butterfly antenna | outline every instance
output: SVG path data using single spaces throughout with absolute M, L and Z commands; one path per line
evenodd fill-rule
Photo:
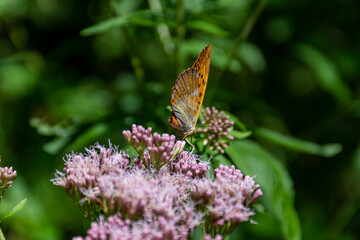
M 190 153 L 191 154 L 192 154 L 195 148 L 194 145 L 185 138 L 185 140 L 190 146 L 191 144 L 192 149 Z

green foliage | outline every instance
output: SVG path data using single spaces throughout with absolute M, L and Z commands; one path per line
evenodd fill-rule
M 167 120 L 170 114 L 165 107 L 169 105 L 171 89 L 179 73 L 191 66 L 203 47 L 210 43 L 212 47 L 211 69 L 204 104 L 225 111 L 236 124 L 231 134 L 235 139 L 225 155 L 209 152 L 198 136 L 194 136 L 195 143 L 204 160 L 211 159 L 212 167 L 234 164 L 247 174 L 255 175 L 265 193 L 255 219 L 258 225 L 245 224 L 233 233 L 230 239 L 345 239 L 358 239 L 359 164 L 360 101 L 358 31 L 353 24 L 359 20 L 359 3 L 355 1 L 293 1 L 197 0 L 187 1 L 147 0 L 73 1 L 45 0 L 34 1 L 16 0 L 2 0 L 0 7 L 0 153 L 18 172 L 18 179 L 1 204 L 8 210 L 27 195 L 28 206 L 2 223 L 3 234 L 10 239 L 68 239 L 77 235 L 83 235 L 88 226 L 81 226 L 81 217 L 65 194 L 55 189 L 49 182 L 55 170 L 61 167 L 64 154 L 74 151 L 79 151 L 95 142 L 106 144 L 109 140 L 127 149 L 120 131 L 130 128 L 132 123 L 140 124 L 160 132 L 170 132 Z
M 340 144 L 335 143 L 331 144 L 326 144 L 322 146 L 312 142 L 302 140 L 295 138 L 264 128 L 259 127 L 255 129 L 255 135 L 260 138 L 275 144 L 285 147 L 294 151 L 327 157 L 331 157 L 341 152 L 342 148 Z
M 334 96 L 341 104 L 347 104 L 351 97 L 351 93 L 349 88 L 343 81 L 338 73 L 336 68 L 332 62 L 318 50 L 310 46 L 298 42 L 295 46 L 295 55 L 302 61 L 309 66 L 310 69 L 314 72 L 315 78 L 318 82 L 319 86 Z
M 284 239 L 301 239 L 301 229 L 299 220 L 294 205 L 294 192 L 293 183 L 287 171 L 281 163 L 273 156 L 259 145 L 254 142 L 246 140 L 241 141 L 234 141 L 231 147 L 226 151 L 232 163 L 246 174 L 252 176 L 256 176 L 255 181 L 260 184 L 264 194 L 262 198 L 264 205 L 268 210 L 277 220 L 283 235 Z
M 7 213 L 2 217 L 1 216 L 0 223 L 5 219 L 12 216 L 13 215 L 21 210 L 24 206 L 27 200 L 28 199 L 25 199 L 20 202 Z

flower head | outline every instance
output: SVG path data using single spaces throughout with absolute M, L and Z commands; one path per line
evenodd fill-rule
M 11 186 L 13 182 L 17 176 L 17 172 L 12 169 L 14 168 L 10 167 L 0 167 L 0 189 L 6 189 Z M 0 161 L 1 163 L 1 159 L 0 157 Z
M 212 187 L 212 194 L 213 196 L 208 208 L 210 217 L 206 225 L 208 230 L 215 229 L 215 232 L 230 233 L 236 226 L 242 222 L 250 220 L 250 217 L 256 213 L 249 207 L 253 202 L 262 195 L 259 185 L 256 185 L 252 178 L 248 176 L 245 176 L 233 166 L 230 167 L 221 165 L 215 171 L 215 179 L 214 184 Z M 224 231 L 224 226 L 227 226 L 227 231 Z
M 195 178 L 198 177 L 205 177 L 209 169 L 210 169 L 209 162 L 201 161 L 198 156 L 194 154 L 187 151 L 183 151 L 173 160 L 170 167 L 171 167 L 172 172 L 179 172 L 189 177 Z
M 151 166 L 158 170 L 163 167 L 167 165 L 180 152 L 181 152 L 185 145 L 185 141 L 176 141 L 176 137 L 174 135 L 164 134 L 161 135 L 157 133 L 152 134 L 152 129 L 150 128 L 145 129 L 144 127 L 133 124 L 132 126 L 132 130 L 127 130 L 123 131 L 123 135 L 125 139 L 139 154 L 141 158 L 143 165 L 148 168 Z
M 170 185 L 165 185 L 160 192 L 160 187 L 154 191 L 148 190 L 148 196 L 143 198 L 147 204 L 142 204 L 143 212 L 141 216 L 135 217 L 128 214 L 129 218 L 123 216 L 127 206 L 131 209 L 136 209 L 136 205 L 142 201 L 138 198 L 128 198 L 127 200 L 133 200 L 134 203 L 123 201 L 130 205 L 125 206 L 120 212 L 110 217 L 105 221 L 101 215 L 99 222 L 93 222 L 85 238 L 78 237 L 73 239 L 79 240 L 83 239 L 87 240 L 98 239 L 147 239 L 151 240 L 156 239 L 171 239 L 169 240 L 187 239 L 192 230 L 202 222 L 203 214 L 195 211 L 194 204 L 190 201 L 178 201 L 182 197 L 177 193 L 175 188 L 169 190 Z M 155 184 L 148 180 L 147 184 Z M 165 183 L 165 181 L 154 181 L 160 183 Z
M 215 173 L 216 181 L 220 182 L 221 184 L 225 185 L 229 183 L 229 181 L 236 184 L 238 187 L 237 189 L 239 190 L 244 198 L 244 205 L 249 206 L 260 197 L 262 196 L 262 192 L 260 188 L 260 185 L 254 183 L 256 182 L 252 178 L 248 176 L 244 176 L 240 170 L 235 168 L 234 164 L 230 167 L 222 165 L 220 165 L 219 168 L 215 169 Z
M 74 197 L 74 192 L 81 193 L 80 189 L 96 187 L 98 183 L 99 176 L 110 173 L 118 173 L 129 166 L 130 162 L 129 156 L 122 151 L 119 151 L 110 144 L 110 148 L 103 147 L 97 143 L 89 149 L 86 149 L 86 154 L 78 153 L 73 153 L 66 156 L 65 163 L 64 172 L 57 171 L 55 179 L 51 180 L 54 184 L 63 187 L 70 195 Z
M 114 239 L 131 240 L 132 239 L 131 228 L 130 230 L 131 221 L 127 219 L 123 221 L 118 213 L 117 215 L 111 216 L 106 220 L 103 216 L 100 216 L 98 222 L 92 222 L 91 227 L 87 232 L 87 236 L 85 238 L 79 237 L 74 237 L 73 240 L 93 240 Z
M 233 121 L 229 121 L 229 116 L 223 112 L 219 112 L 215 107 L 210 108 L 208 106 L 202 113 L 204 117 L 205 121 L 201 123 L 207 127 L 203 128 L 199 128 L 198 131 L 205 134 L 206 138 L 202 144 L 210 146 L 210 150 L 214 151 L 218 151 L 223 154 L 225 149 L 230 145 L 229 140 L 233 140 L 232 136 L 228 135 L 231 130 L 234 123 Z

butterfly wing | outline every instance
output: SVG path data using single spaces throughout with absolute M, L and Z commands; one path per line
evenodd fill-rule
M 172 111 L 172 115 L 169 119 L 169 123 L 171 127 L 175 128 L 183 139 L 195 133 L 195 126 L 198 119 L 206 88 L 209 73 L 211 52 L 211 46 L 207 45 L 202 51 L 193 66 L 182 73 L 177 80 L 172 90 L 171 105 Z
M 172 111 L 172 115 L 169 119 L 169 124 L 178 131 L 182 138 L 183 137 L 190 135 L 195 131 L 196 117 L 197 108 L 198 108 L 196 100 L 198 96 L 198 80 L 200 76 L 196 69 L 189 68 L 180 74 L 172 90 L 171 105 Z
M 198 93 L 197 100 L 196 100 L 199 107 L 196 113 L 196 123 L 199 116 L 204 97 L 207 84 L 208 80 L 210 66 L 211 54 L 211 45 L 207 45 L 202 51 L 200 55 L 192 67 L 193 69 L 197 69 L 198 73 L 199 73 L 198 86 L 199 90 Z

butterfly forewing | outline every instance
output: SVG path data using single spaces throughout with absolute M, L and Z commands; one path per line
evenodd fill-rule
M 210 63 L 211 48 L 209 44 L 205 49 L 202 50 L 199 57 L 191 68 L 188 69 L 183 72 L 176 81 L 175 85 L 172 90 L 171 105 L 172 111 L 172 115 L 169 119 L 169 123 L 173 128 L 177 129 L 178 133 L 184 138 L 195 133 L 195 126 L 199 115 L 205 92 L 208 79 Z
M 199 74 L 198 84 L 199 90 L 197 101 L 199 106 L 199 108 L 196 114 L 196 122 L 198 118 L 205 93 L 206 88 L 209 74 L 211 55 L 211 46 L 209 45 L 205 47 L 200 54 L 200 55 L 192 67 L 193 69 L 197 69 L 197 70 Z

